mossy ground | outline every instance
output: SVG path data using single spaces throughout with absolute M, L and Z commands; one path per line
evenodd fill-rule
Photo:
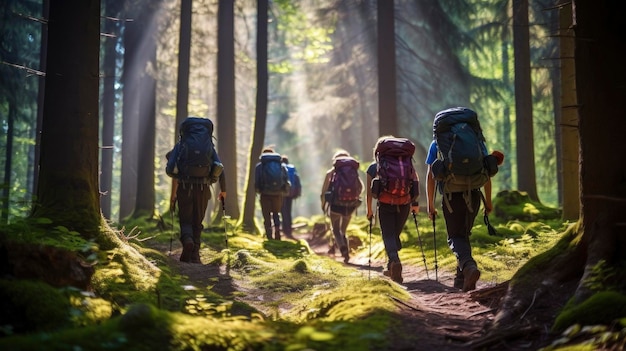
M 404 344 L 398 337 L 398 301 L 409 301 L 410 294 L 400 286 L 382 277 L 380 270 L 386 258 L 378 227 L 374 222 L 371 232 L 367 218 L 356 216 L 348 229 L 351 238 L 353 263 L 347 265 L 315 252 L 303 238 L 309 237 L 316 223 L 324 222 L 323 216 L 296 220 L 305 222 L 298 240 L 268 241 L 258 235 L 223 226 L 210 226 L 203 235 L 202 265 L 180 264 L 173 253 L 180 246 L 170 223 L 148 220 L 126 223 L 124 230 L 105 227 L 97 247 L 90 241 L 66 241 L 65 235 L 32 235 L 34 243 L 44 236 L 46 244 L 67 245 L 68 250 L 87 250 L 97 264 L 92 280 L 93 291 L 83 292 L 71 289 L 33 288 L 26 282 L 13 281 L 0 285 L 3 295 L 12 296 L 17 291 L 38 290 L 38 298 L 23 292 L 18 312 L 33 327 L 25 334 L 15 329 L 11 317 L 3 320 L 0 348 L 8 350 L 38 350 L 44 342 L 47 350 L 87 349 L 91 350 L 142 349 L 193 350 L 393 350 L 393 343 Z M 491 236 L 479 215 L 471 236 L 475 256 L 482 272 L 483 286 L 495 286 L 510 279 L 521 266 L 556 244 L 569 224 L 553 218 L 555 211 L 550 210 L 551 216 L 531 221 L 516 220 L 494 215 L 490 218 L 499 235 Z M 403 245 L 401 255 L 404 265 L 414 268 L 423 279 L 428 275 L 432 281 L 436 263 L 440 276 L 454 272 L 456 262 L 447 246 L 443 219 L 438 217 L 434 224 L 420 213 L 415 220 L 409 218 L 401 238 Z M 2 230 L 3 240 L 13 240 L 24 228 L 14 228 Z M 517 208 L 528 208 L 527 204 L 518 204 Z M 407 341 L 415 335 L 404 335 Z

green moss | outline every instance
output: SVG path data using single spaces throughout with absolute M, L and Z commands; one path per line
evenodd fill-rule
M 501 219 L 506 220 L 514 219 L 532 222 L 533 221 L 551 219 L 557 219 L 561 218 L 561 210 L 548 207 L 538 202 L 530 200 L 527 193 L 518 191 L 505 190 L 498 193 L 493 200 L 494 210 L 494 214 Z
M 70 325 L 70 304 L 68 300 L 59 289 L 54 288 L 42 282 L 25 280 L 3 280 L 0 280 L 0 296 L 2 315 L 0 318 L 3 329 L 21 333 L 25 332 L 48 331 L 58 330 L 66 327 Z
M 603 291 L 595 294 L 583 302 L 577 305 L 573 305 L 564 309 L 557 317 L 552 328 L 553 331 L 561 331 L 573 324 L 591 325 L 598 324 L 609 324 L 618 319 L 626 316 L 626 295 L 612 291 Z

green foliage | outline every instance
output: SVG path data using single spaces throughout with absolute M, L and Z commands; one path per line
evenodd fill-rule
M 16 281 L 2 279 L 0 283 L 0 301 L 2 301 L 2 317 L 0 317 L 1 331 L 5 334 L 32 332 L 49 332 L 67 328 L 70 324 L 70 304 L 61 291 L 42 282 L 25 280 Z
M 561 331 L 570 326 L 575 324 L 590 325 L 610 323 L 626 316 L 626 295 L 615 291 L 600 291 L 581 303 L 576 305 L 571 305 L 563 310 L 556 318 L 552 329 L 555 331 Z

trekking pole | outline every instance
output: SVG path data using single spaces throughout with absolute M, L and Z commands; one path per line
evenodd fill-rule
M 170 208 L 171 216 L 172 222 L 171 220 L 172 225 L 172 229 L 170 237 L 170 245 L 168 255 L 169 256 L 171 255 L 173 247 L 172 248 L 173 242 L 173 235 L 175 228 L 175 218 L 174 220 L 176 203 L 175 201 Z
M 221 201 L 223 215 L 224 229 L 225 241 L 226 249 L 229 250 L 228 242 L 227 225 L 226 217 L 225 202 L 224 198 L 223 197 L 220 199 Z
M 368 280 L 370 280 L 371 274 L 371 259 L 372 235 L 372 217 L 370 217 L 369 220 L 369 247 L 368 266 Z
M 422 253 L 423 261 L 424 264 L 427 277 L 428 281 L 430 279 L 429 277 L 427 265 L 424 251 L 421 239 L 421 236 L 418 228 L 418 224 L 416 214 L 414 210 L 413 212 L 412 212 L 418 238 L 419 245 Z
M 435 280 L 438 281 L 438 266 L 437 257 L 436 232 L 435 217 L 434 215 L 432 219 L 433 227 L 433 232 L 434 248 L 434 252 L 435 270 Z

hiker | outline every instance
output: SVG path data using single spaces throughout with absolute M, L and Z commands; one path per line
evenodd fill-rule
M 294 239 L 292 232 L 292 201 L 301 196 L 301 184 L 299 175 L 295 166 L 289 162 L 287 155 L 282 155 L 281 159 L 281 163 L 283 163 L 287 169 L 289 182 L 290 182 L 290 190 L 288 194 L 283 197 L 283 201 L 281 209 L 282 225 L 282 231 L 287 238 Z M 277 222 L 278 213 L 274 213 L 274 222 Z
M 487 150 L 475 112 L 465 108 L 454 108 L 439 112 L 435 118 L 434 129 L 434 140 L 431 142 L 426 160 L 427 167 L 427 208 L 429 217 L 433 222 L 438 212 L 434 203 L 436 185 L 442 197 L 442 208 L 447 230 L 447 243 L 457 259 L 457 268 L 453 286 L 466 292 L 475 289 L 480 273 L 476 262 L 472 256 L 470 240 L 471 230 L 480 206 L 481 198 L 484 199 L 484 208 L 485 214 L 489 214 L 492 210 L 491 190 L 492 186 L 490 177 L 498 171 L 488 171 L 484 169 L 486 164 L 483 160 L 487 155 Z M 470 149 L 477 150 L 479 161 L 474 171 L 455 170 L 454 162 L 447 159 L 451 154 L 453 159 L 457 153 L 465 152 L 457 145 L 467 145 L 472 144 L 479 146 Z M 492 155 L 500 165 L 504 156 L 501 152 L 494 152 Z M 449 126 L 465 123 L 473 128 L 454 129 Z M 439 132 L 437 125 L 444 123 L 449 124 Z M 461 134 L 472 130 L 466 138 Z M 463 139 L 470 139 L 473 143 L 466 143 Z M 484 198 L 481 192 L 481 186 L 485 191 Z M 454 136 L 444 136 L 448 133 L 454 133 Z M 456 148 L 448 144 L 455 144 Z M 463 162 L 467 165 L 472 162 Z
M 189 117 L 181 124 L 179 140 L 171 151 L 166 154 L 167 161 L 166 172 L 173 179 L 172 191 L 170 198 L 170 210 L 174 211 L 176 203 L 178 203 L 178 214 L 180 229 L 180 240 L 183 248 L 179 261 L 189 263 L 202 263 L 200 258 L 201 234 L 204 227 L 202 223 L 211 196 L 211 184 L 219 182 L 220 188 L 219 199 L 224 200 L 226 196 L 226 187 L 223 166 L 215 149 L 212 140 L 213 124 L 209 119 L 194 117 Z M 193 159 L 189 154 L 198 155 L 202 160 Z
M 383 274 L 398 283 L 403 283 L 402 266 L 398 251 L 402 248 L 400 238 L 401 233 L 409 214 L 419 212 L 419 179 L 412 162 L 412 157 L 416 146 L 408 139 L 395 137 L 390 135 L 379 138 L 373 150 L 374 162 L 367 168 L 367 194 L 366 198 L 367 210 L 367 218 L 371 221 L 375 214 L 372 208 L 372 199 L 377 198 L 377 210 L 383 241 L 388 259 L 387 267 Z M 394 157 L 387 157 L 391 153 Z
M 320 194 L 322 211 L 330 217 L 331 225 L 335 242 L 339 248 L 345 263 L 349 262 L 349 241 L 346 236 L 347 232 L 347 228 L 356 209 L 360 206 L 361 202 L 360 198 L 363 187 L 363 183 L 358 172 L 359 164 L 346 150 L 339 150 L 332 156 L 333 166 L 327 171 Z
M 270 147 L 265 147 L 255 168 L 255 187 L 256 193 L 260 194 L 260 202 L 264 223 L 265 234 L 268 239 L 281 240 L 280 223 L 280 215 L 284 197 L 290 190 L 290 184 L 288 180 L 287 169 L 285 165 L 281 162 L 282 157 Z

